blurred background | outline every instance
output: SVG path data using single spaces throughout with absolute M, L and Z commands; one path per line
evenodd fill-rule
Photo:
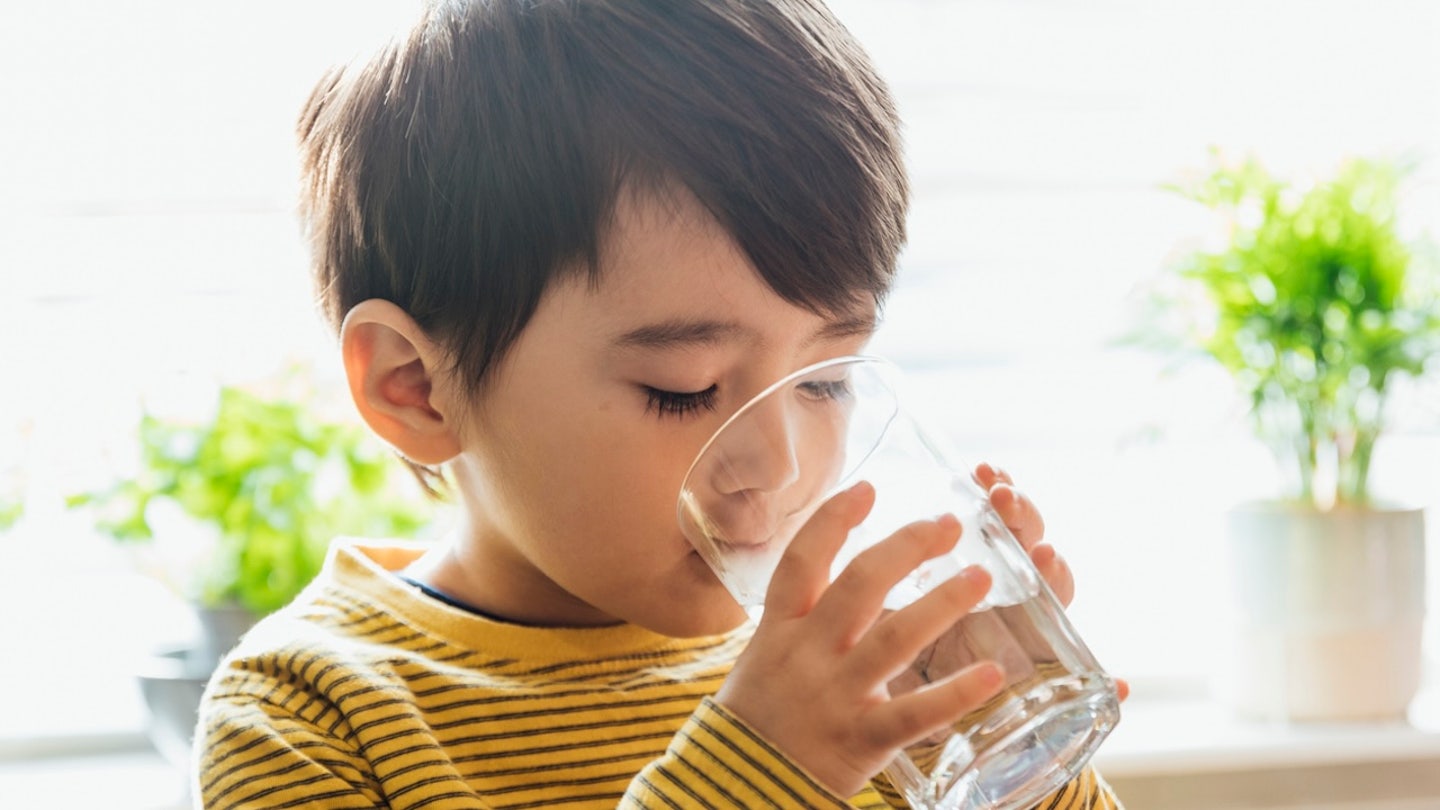
M 1212 147 L 1302 180 L 1324 175 L 1352 156 L 1415 160 L 1401 198 L 1399 227 L 1407 239 L 1440 233 L 1440 4 L 1417 0 L 835 0 L 830 4 L 870 51 L 900 101 L 915 192 L 909 248 L 875 348 L 909 370 L 939 423 L 969 459 L 1006 467 L 1039 504 L 1079 583 L 1072 617 L 1106 667 L 1134 683 L 1126 718 L 1100 762 L 1139 807 L 1188 807 L 1201 782 L 1234 786 L 1207 807 L 1440 807 L 1440 722 L 1440 625 L 1423 630 L 1423 684 L 1406 723 L 1304 725 L 1229 719 L 1218 683 L 1233 664 L 1223 615 L 1233 584 L 1223 536 L 1226 511 L 1238 502 L 1277 495 L 1283 473 L 1250 431 L 1246 403 L 1222 369 L 1202 362 L 1175 368 L 1167 357 L 1119 343 L 1143 315 L 1152 279 L 1218 234 L 1214 214 L 1163 187 L 1208 169 Z M 305 402 L 336 424 L 355 422 L 337 385 L 338 357 L 312 306 L 295 205 L 294 115 L 326 68 L 366 54 L 416 15 L 418 0 L 261 0 L 245 4 L 81 1 L 0 8 L 0 346 L 0 694 L 12 696 L 0 718 L 0 805 L 167 807 L 181 801 L 182 783 L 146 737 L 147 712 L 135 679 L 148 652 L 188 640 L 197 628 L 184 596 L 152 573 L 176 564 L 116 541 L 66 498 L 111 487 L 139 464 L 135 427 L 145 412 L 184 422 L 208 418 L 224 385 L 273 390 L 289 368 L 303 368 Z M 1371 477 L 1378 497 L 1431 508 L 1431 550 L 1440 518 L 1440 371 L 1396 386 Z M 1321 771 L 1355 778 L 1309 799 Z M 1440 593 L 1434 553 L 1424 577 Z M 443 530 L 443 510 L 418 535 Z

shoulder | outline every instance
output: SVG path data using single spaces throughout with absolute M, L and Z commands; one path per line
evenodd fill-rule
M 364 547 L 342 539 L 335 542 L 322 572 L 294 602 L 258 622 L 224 660 L 212 679 L 206 699 L 267 695 L 271 700 L 292 690 L 331 694 L 339 682 L 393 677 L 396 661 L 421 655 L 443 655 L 450 651 L 419 622 L 408 616 L 403 602 L 408 591 L 389 574 L 389 566 L 400 566 L 418 553 L 412 548 Z
M 424 654 L 443 653 L 444 644 L 395 613 L 388 604 L 332 585 L 317 585 L 287 607 L 262 619 L 226 657 L 210 682 L 209 697 L 264 694 L 272 697 L 288 689 L 330 694 L 344 683 L 359 678 L 382 681 L 398 679 L 400 664 Z
M 359 723 L 368 692 L 397 690 L 400 686 L 382 667 L 383 653 L 367 653 L 343 618 L 352 611 L 307 600 L 263 619 L 227 657 L 212 676 L 200 707 L 196 734 L 197 792 L 206 807 L 272 807 L 276 796 L 302 790 L 308 795 L 330 797 L 346 806 L 380 806 L 381 796 Z M 359 609 L 355 628 L 365 628 L 367 611 Z
M 373 677 L 375 659 L 384 655 L 361 642 L 369 627 L 382 626 L 388 621 L 379 606 L 345 605 L 321 591 L 311 599 L 290 606 L 261 620 L 223 660 L 212 676 L 205 695 L 205 704 L 221 701 L 261 701 L 284 705 L 296 694 L 315 696 L 329 693 L 337 677 Z

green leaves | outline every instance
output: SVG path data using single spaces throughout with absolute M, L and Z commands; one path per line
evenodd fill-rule
M 1229 166 L 1216 157 L 1208 174 L 1172 189 L 1224 217 L 1227 241 L 1219 250 L 1192 252 L 1171 269 L 1183 283 L 1152 303 L 1173 312 L 1198 299 L 1205 303 L 1205 317 L 1188 319 L 1179 335 L 1148 335 L 1145 343 L 1193 346 L 1228 370 L 1250 402 L 1257 430 L 1294 472 L 1295 498 L 1322 503 L 1367 501 L 1370 454 L 1383 428 L 1387 388 L 1396 374 L 1420 376 L 1440 352 L 1440 318 L 1431 269 L 1398 234 L 1398 193 L 1406 167 L 1384 161 L 1350 160 L 1328 180 L 1304 189 L 1275 178 L 1255 160 Z M 1161 321 L 1151 316 L 1145 329 L 1153 333 Z M 1335 480 L 1329 484 L 1321 472 L 1333 466 Z
M 13 498 L 0 493 L 0 532 L 4 532 L 17 523 L 24 513 L 24 501 L 17 497 Z
M 154 529 L 146 517 L 157 498 L 172 501 L 193 518 L 216 526 L 221 545 L 205 570 L 195 572 L 195 595 L 207 605 L 235 600 L 262 616 L 290 601 L 319 571 L 331 538 L 346 534 L 393 537 L 412 536 L 427 520 L 431 509 L 417 496 L 399 496 L 394 477 L 401 464 L 359 426 L 321 421 L 304 401 L 262 397 L 236 387 L 224 387 L 213 420 L 202 424 L 174 423 L 145 414 L 138 427 L 142 464 L 136 477 L 119 481 L 106 491 L 71 497 L 70 506 L 91 509 L 99 529 L 124 542 L 153 539 Z

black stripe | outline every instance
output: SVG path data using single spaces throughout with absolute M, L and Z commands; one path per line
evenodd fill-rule
M 742 734 L 761 748 L 776 761 L 785 763 L 790 773 L 798 777 L 815 792 L 834 798 L 830 791 L 817 783 L 805 772 L 796 767 L 790 759 L 776 749 L 766 740 L 758 736 L 747 726 L 724 710 L 718 703 L 711 701 L 706 704 L 725 718 Z M 718 734 L 701 721 L 696 720 L 700 725 L 715 735 L 739 755 L 752 762 L 738 746 Z M 761 768 L 764 773 L 798 800 L 800 798 L 786 785 L 779 782 L 769 770 Z M 840 802 L 837 806 L 846 807 L 845 802 Z
M 694 737 L 686 737 L 691 747 L 705 756 L 716 766 L 731 774 L 738 781 L 748 786 L 757 793 L 770 802 L 770 806 L 776 808 L 781 807 L 777 803 L 765 796 L 758 786 L 748 780 L 728 763 L 723 760 Z
M 1068 782 L 1067 784 L 1057 791 L 1053 796 L 1051 801 L 1047 806 L 1046 810 L 1056 810 L 1060 802 L 1064 797 L 1070 786 Z
M 457 779 L 457 775 L 453 773 L 435 776 L 414 781 L 402 787 L 396 786 L 387 788 L 387 798 L 395 799 L 415 790 L 434 785 L 448 783 L 454 783 Z M 387 774 L 387 786 L 390 781 L 391 774 Z
M 629 710 L 663 706 L 675 703 L 698 704 L 705 694 L 672 694 L 656 698 L 643 698 L 579 704 L 571 706 L 564 706 L 487 714 L 486 719 L 495 722 L 545 718 L 586 713 L 599 709 L 614 710 Z M 476 708 L 498 704 L 531 702 L 554 699 L 548 695 L 527 695 L 493 699 L 477 699 L 473 701 L 458 701 L 448 705 L 447 709 Z M 467 725 L 465 720 L 437 723 L 434 727 L 438 730 Z M 683 716 L 689 716 L 692 710 L 686 710 Z M 427 707 L 427 713 L 435 712 Z M 564 697 L 575 697 L 578 695 L 568 695 Z
M 464 774 L 467 779 L 501 778 L 532 774 L 543 774 L 606 765 L 617 765 L 623 763 L 636 763 L 645 764 L 653 760 L 649 754 L 627 753 L 609 757 L 567 762 L 556 762 L 538 766 L 471 772 Z
M 610 683 L 586 683 L 582 686 L 574 686 L 569 689 L 553 689 L 555 683 L 546 683 L 547 691 L 541 695 L 534 693 L 518 693 L 514 695 L 495 695 L 488 698 L 471 698 L 431 706 L 436 712 L 451 708 L 472 708 L 505 700 L 552 700 L 558 698 L 573 698 L 584 695 L 615 695 L 615 686 Z M 645 690 L 666 690 L 671 693 L 677 686 L 690 687 L 695 696 L 713 695 L 714 690 L 707 686 L 712 682 L 717 686 L 724 682 L 724 675 L 714 675 L 682 683 L 668 682 L 649 683 L 643 686 L 633 685 L 625 692 L 641 692 Z M 434 686 L 427 689 L 415 689 L 415 683 L 409 681 L 410 693 L 418 698 L 434 698 L 447 692 L 474 692 L 483 688 L 472 683 L 450 683 L 444 686 Z M 501 690 L 504 686 L 486 685 L 487 689 Z M 526 685 L 527 689 L 533 689 L 532 685 Z
M 636 780 L 642 785 L 656 798 L 675 810 L 684 810 L 684 808 L 659 791 L 652 783 L 641 774 L 637 776 Z
M 604 747 L 619 743 L 655 741 L 665 741 L 674 737 L 674 731 L 658 731 L 650 734 L 574 741 L 562 745 L 542 746 L 521 749 L 509 748 L 491 753 L 466 755 L 452 758 L 453 762 L 470 764 L 514 757 L 554 754 Z M 588 762 L 601 760 L 584 760 Z M 629 754 L 624 758 L 631 758 Z
M 673 732 L 661 731 L 651 734 L 617 738 L 593 739 L 568 742 L 560 745 L 534 747 L 522 749 L 508 748 L 485 753 L 457 756 L 450 752 L 458 746 L 443 741 L 439 746 L 427 744 L 392 751 L 369 760 L 372 765 L 379 766 L 392 759 L 409 756 L 422 751 L 435 749 L 446 750 L 446 760 L 457 765 L 481 763 L 506 758 L 561 753 L 608 746 L 618 742 L 643 742 L 647 740 L 667 740 L 673 737 Z M 573 760 L 577 763 L 607 762 L 612 760 Z M 506 739 L 505 735 L 496 735 L 492 738 L 501 742 Z M 635 755 L 619 755 L 619 759 L 634 759 Z M 645 755 L 646 761 L 652 757 Z
M 203 769 L 199 776 L 202 782 L 202 795 L 206 793 L 220 781 L 231 775 L 288 753 L 288 749 L 320 748 L 327 753 L 350 757 L 363 761 L 358 752 L 341 750 L 334 745 L 318 740 L 294 741 L 277 727 L 278 722 L 289 720 L 294 727 L 316 737 L 328 736 L 332 740 L 339 741 L 332 735 L 323 735 L 319 729 L 293 717 L 276 716 L 272 717 L 255 707 L 250 707 L 250 712 L 263 715 L 261 720 L 252 719 L 246 724 L 237 724 L 237 728 L 225 737 L 226 741 L 246 731 L 258 732 L 255 738 L 235 749 L 227 751 L 224 759 L 215 761 L 211 766 Z M 237 763 L 216 775 L 213 770 L 228 762 L 234 762 L 236 757 L 268 741 L 278 743 L 280 747 L 273 751 L 245 762 Z M 367 775 L 350 760 L 345 760 L 345 767 L 352 769 L 363 778 Z M 334 761 L 312 757 L 306 760 L 321 764 Z M 207 746 L 207 750 L 215 750 L 220 747 L 218 743 Z
M 562 805 L 579 804 L 586 804 L 594 802 L 604 802 L 608 805 L 613 805 L 617 799 L 617 795 L 612 792 L 572 796 L 560 798 L 553 798 L 520 803 L 496 805 L 496 810 L 532 810 L 532 808 L 549 808 Z
M 264 743 L 267 738 L 263 736 L 257 736 L 256 738 L 235 749 L 227 751 L 225 758 L 214 763 L 214 767 L 218 767 L 228 762 L 233 762 L 235 758 L 246 753 L 251 749 Z M 249 766 L 252 761 L 247 761 L 234 765 L 210 779 L 202 786 L 207 790 L 221 779 Z M 201 773 L 202 778 L 207 776 L 213 768 Z M 249 729 L 240 729 L 237 731 L 243 731 Z
M 265 806 L 266 810 L 280 810 L 316 802 L 349 797 L 352 797 L 363 803 L 354 806 L 359 810 L 374 810 L 375 806 L 374 801 L 359 795 L 355 791 L 341 790 L 324 793 L 313 793 L 279 804 L 269 804 Z
M 676 752 L 674 757 L 677 762 L 689 770 L 723 796 L 734 806 L 740 806 L 740 800 L 731 793 L 704 771 Z
M 236 807 L 250 804 L 256 800 L 286 790 L 332 780 L 339 781 L 337 777 L 323 773 L 308 778 L 262 788 L 258 792 L 239 798 L 221 810 L 232 810 Z M 218 794 L 208 797 L 207 803 L 214 804 L 227 795 L 244 787 L 248 787 L 257 782 L 304 767 L 308 763 L 300 762 L 273 773 L 258 774 L 239 781 Z M 352 786 L 349 790 L 333 791 L 331 795 L 338 796 L 354 795 L 355 791 Z M 267 803 L 266 807 L 277 807 L 285 805 L 271 805 Z
M 472 799 L 476 798 L 475 794 L 471 791 L 453 791 L 424 798 L 410 805 L 411 810 L 424 807 L 435 802 L 443 801 L 451 799 Z
M 264 771 L 264 773 L 255 773 L 256 769 L 280 757 L 288 757 L 289 753 L 286 748 L 277 748 L 272 751 L 231 768 L 202 786 L 202 793 L 207 793 L 224 778 L 237 774 L 240 780 L 216 794 L 213 800 L 218 800 L 254 781 L 289 773 L 310 764 L 309 760 L 291 761 L 288 765 L 281 761 L 282 766 L 273 771 Z
M 538 784 L 538 787 L 574 787 L 591 786 L 608 783 L 617 783 L 622 786 L 632 782 L 636 775 L 636 770 L 628 769 L 624 772 L 617 771 L 596 776 L 558 780 L 550 779 Z M 497 786 L 487 789 L 485 796 L 491 798 L 514 793 L 532 791 L 538 788 L 536 783 L 520 783 L 501 787 Z M 469 780 L 483 778 L 485 774 L 471 775 L 462 773 L 462 778 Z M 614 795 L 621 795 L 618 789 Z
M 464 745 L 473 745 L 541 736 L 552 734 L 563 734 L 575 731 L 593 731 L 627 727 L 635 725 L 636 721 L 630 721 L 621 718 L 613 720 L 586 724 L 579 724 L 555 728 L 504 731 L 447 738 L 442 741 L 446 747 L 454 748 Z M 674 736 L 675 730 L 672 726 L 636 738 L 650 738 L 669 739 Z M 609 738 L 601 738 L 596 740 L 570 743 L 565 747 L 583 747 L 608 744 L 613 741 Z M 547 749 L 564 749 L 559 746 L 545 746 L 531 749 L 516 749 L 521 750 L 543 751 Z M 677 716 L 675 720 L 683 719 Z

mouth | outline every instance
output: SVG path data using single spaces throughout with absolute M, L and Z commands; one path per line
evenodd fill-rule
M 764 551 L 777 545 L 786 535 L 786 531 L 796 513 L 792 512 L 777 516 L 760 513 L 745 507 L 718 514 L 713 517 L 702 516 L 704 523 L 699 526 L 703 537 L 721 553 L 735 553 L 752 554 Z
M 702 505 L 691 492 L 684 492 L 681 499 L 683 532 L 692 545 L 700 551 L 702 557 L 729 558 L 767 557 L 786 546 L 809 514 L 805 507 L 771 509 L 759 508 L 760 504 L 744 499 Z M 772 502 L 766 506 L 778 506 Z
M 763 555 L 775 545 L 773 538 L 760 541 L 738 542 L 740 543 L 731 542 L 722 537 L 715 537 L 712 542 L 717 553 L 725 556 L 736 555 Z

